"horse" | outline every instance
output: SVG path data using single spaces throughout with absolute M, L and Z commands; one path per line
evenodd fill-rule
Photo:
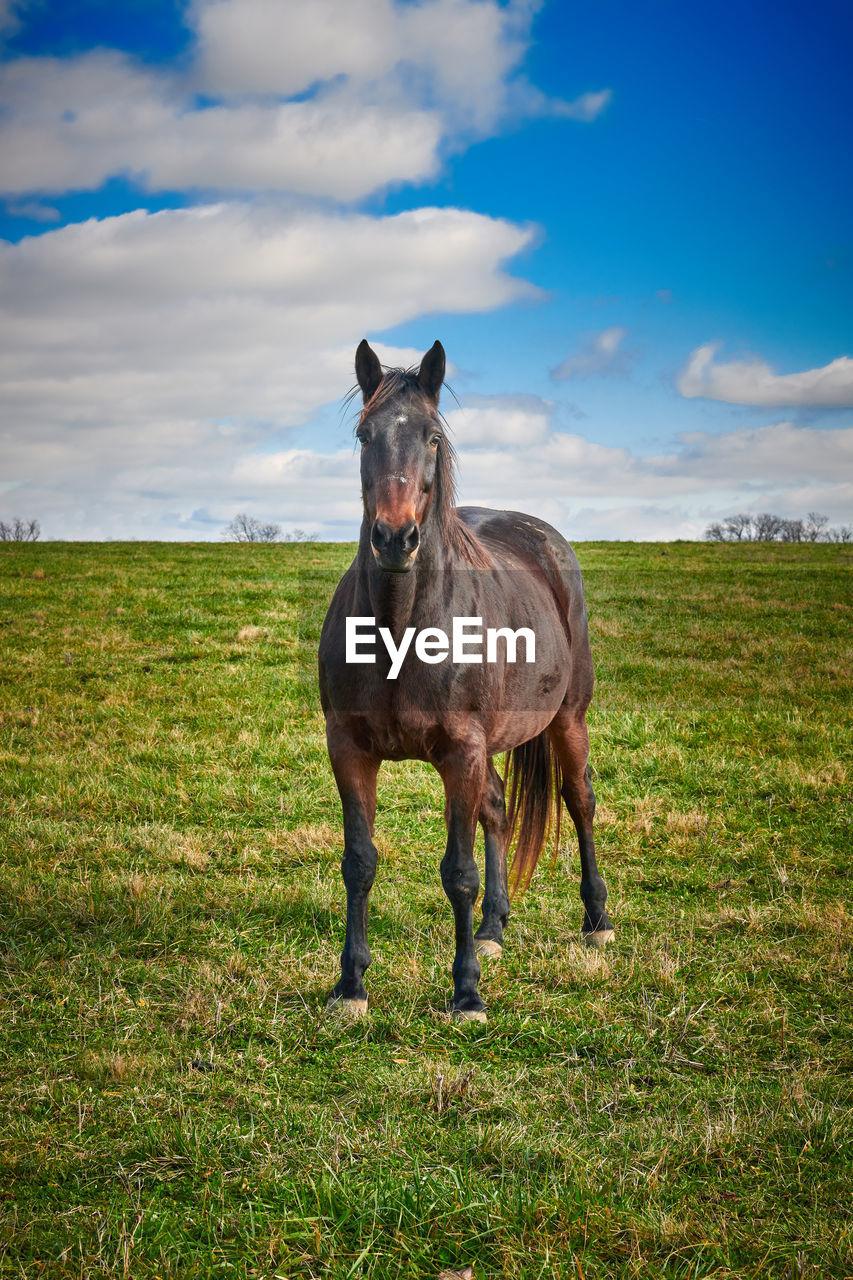
M 364 511 L 356 557 L 337 586 L 325 618 L 319 645 L 319 681 L 329 755 L 341 802 L 344 840 L 341 868 L 346 892 L 346 926 L 340 978 L 329 997 L 329 1006 L 358 1016 L 368 1010 L 363 976 L 371 960 L 367 937 L 368 900 L 379 860 L 373 840 L 377 775 L 382 760 L 418 759 L 432 763 L 444 783 L 447 844 L 440 866 L 441 884 L 453 909 L 455 929 L 451 1017 L 485 1022 L 478 955 L 500 956 L 513 893 L 527 886 L 552 825 L 558 842 L 562 799 L 576 828 L 581 859 L 582 940 L 600 948 L 613 937 L 605 883 L 597 867 L 593 831 L 595 801 L 590 774 L 586 716 L 594 681 L 581 572 L 573 550 L 554 528 L 531 515 L 455 505 L 454 451 L 438 404 L 447 362 L 437 340 L 416 369 L 384 368 L 365 338 L 358 346 L 354 365 L 363 403 L 357 426 Z M 472 923 L 481 885 L 474 850 L 478 820 L 485 835 L 485 885 L 481 920 L 475 936 Z M 475 624 L 485 625 L 488 660 L 477 659 Z M 506 849 L 515 841 L 510 890 Z M 507 752 L 503 780 L 493 759 Z

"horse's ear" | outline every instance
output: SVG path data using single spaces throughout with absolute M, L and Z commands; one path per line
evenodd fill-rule
M 440 341 L 437 340 L 423 358 L 418 373 L 418 382 L 426 397 L 437 404 L 441 387 L 444 379 L 446 364 L 445 351 Z
M 355 359 L 355 369 L 358 383 L 362 391 L 365 404 L 369 401 L 377 389 L 383 377 L 382 367 L 378 358 L 364 338 L 357 348 Z

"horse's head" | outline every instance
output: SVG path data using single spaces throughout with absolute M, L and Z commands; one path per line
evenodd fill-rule
M 364 339 L 357 348 L 355 364 L 357 377 L 365 401 L 356 434 L 361 446 L 361 476 L 365 513 L 370 526 L 370 547 L 379 568 L 391 572 L 404 572 L 413 569 L 421 542 L 421 526 L 429 513 L 444 459 L 449 459 L 449 445 L 445 439 L 437 407 L 445 369 L 445 350 L 437 340 L 416 371 L 383 370 L 375 353 Z

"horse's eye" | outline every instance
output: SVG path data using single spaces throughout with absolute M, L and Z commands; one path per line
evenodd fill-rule
M 433 447 L 437 447 L 441 443 L 442 437 L 440 434 L 434 434 L 430 439 L 429 443 Z
M 369 441 L 369 437 L 367 433 L 363 431 L 356 432 L 356 437 L 360 444 L 365 447 Z

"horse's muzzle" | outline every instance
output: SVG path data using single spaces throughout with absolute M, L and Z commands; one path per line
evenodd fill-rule
M 420 542 L 419 526 L 413 520 L 397 529 L 393 529 L 378 517 L 373 524 L 371 532 L 371 546 L 374 557 L 380 568 L 392 572 L 406 572 L 413 568 Z

